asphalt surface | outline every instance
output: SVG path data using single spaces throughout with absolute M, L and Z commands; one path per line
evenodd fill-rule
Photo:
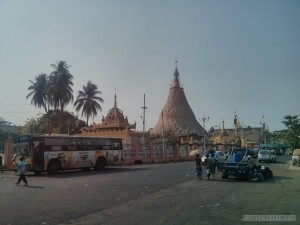
M 289 165 L 290 157 L 279 157 L 278 163 L 267 164 L 274 172 L 274 179 L 259 183 L 233 179 L 223 180 L 220 173 L 211 181 L 194 179 L 194 162 L 189 162 L 121 167 L 117 168 L 109 168 L 105 171 L 100 173 L 95 171 L 83 172 L 73 171 L 50 176 L 46 175 L 34 176 L 28 176 L 29 187 L 14 185 L 17 178 L 13 172 L 6 171 L 2 176 L 0 173 L 0 201 L 1 205 L 0 220 L 0 225 L 16 225 L 55 224 L 64 225 L 68 224 L 79 225 L 107 224 L 138 225 L 152 225 L 212 224 L 221 224 L 225 225 L 240 224 L 299 224 L 300 216 L 299 198 L 300 188 L 300 169 Z M 297 221 L 280 221 L 252 222 L 244 221 L 245 215 L 295 215 Z

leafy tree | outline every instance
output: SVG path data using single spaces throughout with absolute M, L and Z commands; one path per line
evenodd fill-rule
M 73 101 L 73 89 L 72 91 L 73 81 L 72 83 L 73 76 L 70 72 L 69 70 L 70 66 L 65 62 L 67 61 L 59 61 L 55 63 L 57 64 L 51 64 L 51 65 L 55 70 L 50 74 L 49 81 L 49 102 L 56 110 L 59 106 L 61 110 L 61 113 L 63 113 L 65 106 L 69 104 L 69 103 Z
M 270 140 L 272 141 L 276 141 L 280 143 L 286 143 L 287 141 L 286 139 L 288 130 L 286 129 L 283 130 L 275 131 L 271 133 L 270 134 Z
M 84 122 L 77 119 L 74 115 L 64 111 L 64 109 L 69 103 L 73 101 L 73 89 L 72 91 L 73 81 L 72 83 L 73 76 L 69 70 L 70 66 L 64 61 L 57 61 L 56 64 L 50 64 L 55 69 L 48 77 L 46 74 L 42 73 L 37 76 L 34 81 L 29 80 L 31 84 L 28 89 L 30 92 L 26 97 L 27 99 L 31 97 L 31 104 L 35 105 L 38 108 L 44 108 L 46 113 L 41 116 L 37 119 L 31 119 L 27 121 L 25 127 L 22 131 L 23 134 L 30 134 L 34 131 L 36 133 L 61 133 L 78 132 L 80 126 L 84 126 L 86 124 Z M 51 105 L 55 110 L 49 110 Z M 39 126 L 37 127 L 35 126 L 36 122 Z M 76 123 L 77 124 L 75 127 L 72 125 Z M 92 116 L 95 114 L 91 114 Z
M 25 135 L 34 134 L 40 134 L 42 128 L 40 123 L 40 119 L 30 118 L 32 119 L 27 119 L 23 127 L 22 126 L 21 134 Z
M 34 134 L 46 134 L 44 133 L 51 134 L 75 134 L 80 132 L 80 129 L 86 125 L 84 121 L 80 120 L 75 116 L 71 113 L 65 111 L 61 114 L 60 110 L 56 109 L 58 110 L 53 110 L 49 117 L 46 113 L 41 115 L 37 118 L 28 119 L 25 123 L 21 132 L 23 135 Z M 60 119 L 63 114 L 63 119 L 61 123 L 59 119 L 59 117 Z M 50 128 L 48 125 L 48 119 L 50 119 Z
M 102 92 L 97 90 L 97 86 L 90 81 L 88 81 L 86 86 L 83 85 L 83 91 L 78 91 L 78 95 L 76 100 L 74 103 L 75 109 L 78 113 L 81 109 L 81 116 L 85 116 L 87 119 L 87 126 L 88 124 L 89 118 L 91 117 L 93 118 L 96 114 L 97 116 L 97 110 L 102 111 L 101 104 L 100 106 L 99 102 L 103 103 L 105 101 L 100 97 L 96 95 L 101 94 L 102 94 Z
M 285 115 L 284 120 L 281 122 L 287 127 L 287 131 L 285 133 L 285 138 L 292 149 L 294 149 L 298 147 L 300 147 L 300 120 L 298 117 L 298 115 L 293 116 L 289 115 Z
M 29 81 L 31 84 L 32 85 L 28 87 L 29 93 L 26 97 L 27 100 L 29 97 L 33 97 L 31 99 L 31 104 L 35 105 L 38 108 L 44 108 L 44 109 L 47 114 L 48 110 L 47 106 L 48 100 L 47 95 L 48 97 L 47 90 L 47 75 L 43 73 L 42 73 L 35 77 L 35 82 L 30 80 Z

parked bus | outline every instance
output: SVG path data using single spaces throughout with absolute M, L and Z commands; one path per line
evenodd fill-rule
M 41 135 L 39 136 L 24 136 L 16 138 L 14 144 L 14 161 L 18 163 L 19 157 L 24 156 L 28 166 L 28 170 L 36 174 L 38 174 L 47 171 L 50 175 L 62 170 L 79 169 L 88 170 L 93 167 L 96 170 L 103 170 L 106 166 L 117 165 L 123 163 L 123 154 L 122 139 L 118 138 L 87 137 L 83 136 L 53 135 Z

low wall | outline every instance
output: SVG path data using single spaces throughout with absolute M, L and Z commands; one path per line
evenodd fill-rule
M 165 144 L 164 149 L 162 145 L 163 144 L 153 144 L 147 145 L 137 144 L 133 146 L 132 146 L 128 149 L 124 148 L 124 164 L 132 164 L 151 163 L 174 162 L 178 161 L 182 161 L 193 160 L 194 157 L 189 156 L 189 153 L 188 146 L 179 146 L 179 144 L 171 145 Z

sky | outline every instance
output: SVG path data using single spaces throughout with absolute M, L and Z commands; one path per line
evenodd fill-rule
M 233 121 L 235 112 L 243 126 L 260 127 L 261 122 L 266 122 L 270 131 L 284 129 L 282 122 L 284 115 L 300 115 L 300 1 L 294 0 L 131 0 L 0 0 L 0 117 L 16 125 L 23 125 L 27 119 L 36 118 L 44 113 L 43 109 L 38 109 L 26 98 L 30 84 L 40 73 L 50 74 L 54 69 L 49 65 L 61 60 L 66 61 L 74 78 L 73 93 L 75 100 L 80 89 L 90 81 L 97 85 L 103 99 L 102 110 L 92 121 L 99 124 L 102 118 L 113 107 L 115 91 L 117 95 L 117 104 L 131 123 L 137 122 L 137 130 L 142 130 L 142 122 L 144 95 L 146 100 L 145 129 L 153 128 L 157 122 L 161 111 L 166 103 L 177 60 L 177 66 L 186 97 L 198 121 L 203 126 L 203 118 L 209 118 L 205 123 L 205 129 L 219 126 L 224 119 L 225 128 L 233 128 Z M 71 103 L 66 109 L 77 114 Z

